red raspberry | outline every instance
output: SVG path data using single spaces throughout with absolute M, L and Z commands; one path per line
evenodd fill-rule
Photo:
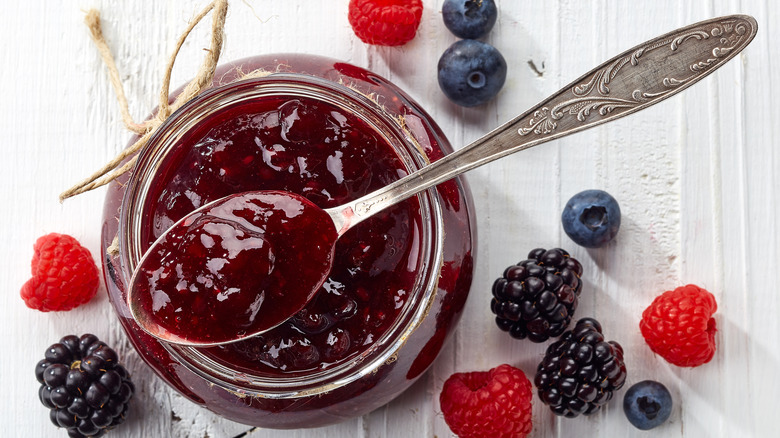
M 413 39 L 420 23 L 423 9 L 422 0 L 350 0 L 348 18 L 355 33 L 362 41 L 368 44 L 390 46 L 402 45 Z
M 505 437 L 522 438 L 527 436 L 532 428 L 531 384 L 522 371 L 509 365 L 503 364 L 487 372 L 455 373 L 444 384 L 440 397 L 440 404 L 445 421 L 453 432 L 461 438 L 478 438 L 482 437 L 499 438 Z
M 686 285 L 671 291 L 667 291 L 655 298 L 652 304 L 644 311 L 639 325 L 641 332 L 652 351 L 658 354 L 672 364 L 683 367 L 695 367 L 708 362 L 713 358 L 716 347 L 715 343 L 716 323 L 712 316 L 717 311 L 717 304 L 713 295 L 704 289 L 694 285 Z
M 31 266 L 32 278 L 25 283 L 21 290 L 21 296 L 28 307 L 45 312 L 69 310 L 87 302 L 95 296 L 99 285 L 99 271 L 89 251 L 85 248 L 73 237 L 61 234 L 52 233 L 39 238 L 34 245 L 34 254 Z

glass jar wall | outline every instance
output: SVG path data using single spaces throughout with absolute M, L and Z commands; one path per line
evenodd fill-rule
M 176 220 L 213 199 L 248 190 L 284 190 L 298 193 L 325 209 L 361 196 L 452 152 L 449 143 L 430 117 L 402 91 L 379 76 L 346 63 L 309 55 L 269 55 L 233 62 L 216 71 L 214 87 L 191 101 L 169 118 L 140 154 L 135 170 L 108 186 L 102 238 L 104 269 L 110 300 L 133 345 L 157 375 L 194 402 L 235 421 L 270 428 L 318 427 L 362 415 L 390 401 L 415 381 L 432 363 L 459 318 L 471 284 L 475 238 L 473 205 L 462 179 L 451 180 L 390 208 L 350 230 L 338 241 L 332 274 L 305 309 L 279 327 L 258 337 L 220 347 L 190 348 L 159 341 L 142 331 L 130 316 L 125 288 L 139 259 L 154 240 Z

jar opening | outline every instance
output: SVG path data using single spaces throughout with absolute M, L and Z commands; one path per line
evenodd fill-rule
M 154 197 L 157 176 L 169 171 L 172 160 L 195 131 L 210 117 L 258 100 L 279 97 L 312 99 L 326 103 L 354 115 L 373 130 L 392 147 L 407 173 L 427 164 L 427 157 L 399 124 L 384 113 L 381 106 L 369 98 L 345 86 L 306 75 L 292 74 L 274 74 L 269 76 L 237 82 L 206 92 L 184 106 L 167 120 L 139 156 L 137 165 L 125 191 L 120 216 L 120 229 L 125 231 L 119 235 L 120 265 L 126 278 L 130 277 L 150 240 L 148 228 L 150 206 L 160 201 Z M 433 189 L 414 197 L 419 206 L 419 236 L 411 263 L 415 266 L 416 277 L 409 298 L 392 324 L 357 355 L 325 369 L 286 375 L 266 375 L 234 367 L 201 350 L 161 342 L 164 348 L 194 373 L 227 389 L 249 395 L 267 398 L 282 398 L 304 396 L 326 392 L 355 381 L 392 362 L 404 342 L 422 320 L 434 298 L 442 260 L 442 214 L 438 196 Z

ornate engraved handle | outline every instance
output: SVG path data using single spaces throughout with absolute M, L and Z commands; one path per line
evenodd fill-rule
M 564 88 L 533 111 L 530 118 L 527 113 L 517 120 L 521 125 L 516 131 L 522 136 L 543 136 L 558 132 L 570 133 L 572 129 L 604 122 L 639 110 L 655 103 L 693 84 L 732 58 L 752 40 L 757 30 L 756 20 L 748 16 L 731 16 L 704 21 L 678 30 L 636 47 L 618 56 Z
M 703 21 L 677 30 L 646 42 L 609 60 L 562 89 L 530 110 L 498 128 L 471 144 L 392 184 L 342 207 L 337 207 L 329 211 L 338 229 L 343 232 L 363 219 L 420 191 L 450 179 L 464 172 L 515 152 L 634 113 L 671 96 L 699 81 L 732 58 L 749 44 L 756 35 L 758 22 L 751 16 L 734 15 Z

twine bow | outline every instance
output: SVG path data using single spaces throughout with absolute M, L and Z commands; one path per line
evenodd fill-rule
M 166 67 L 159 98 L 157 113 L 149 119 L 141 123 L 135 122 L 129 112 L 128 103 L 113 56 L 103 36 L 99 12 L 93 9 L 86 14 L 85 22 L 89 29 L 92 38 L 107 68 L 110 81 L 117 97 L 124 125 L 129 130 L 140 136 L 136 142 L 124 150 L 103 167 L 84 180 L 60 194 L 59 198 L 61 202 L 70 197 L 89 191 L 107 184 L 131 169 L 135 164 L 137 157 L 136 153 L 147 144 L 149 140 L 162 123 L 178 108 L 211 86 L 223 44 L 225 22 L 228 4 L 226 0 L 215 0 L 194 17 L 180 37 Z M 193 28 L 213 9 L 211 45 L 195 78 L 187 84 L 183 91 L 170 104 L 170 79 L 174 64 L 180 49 Z M 124 164 L 121 163 L 131 155 L 135 155 Z

